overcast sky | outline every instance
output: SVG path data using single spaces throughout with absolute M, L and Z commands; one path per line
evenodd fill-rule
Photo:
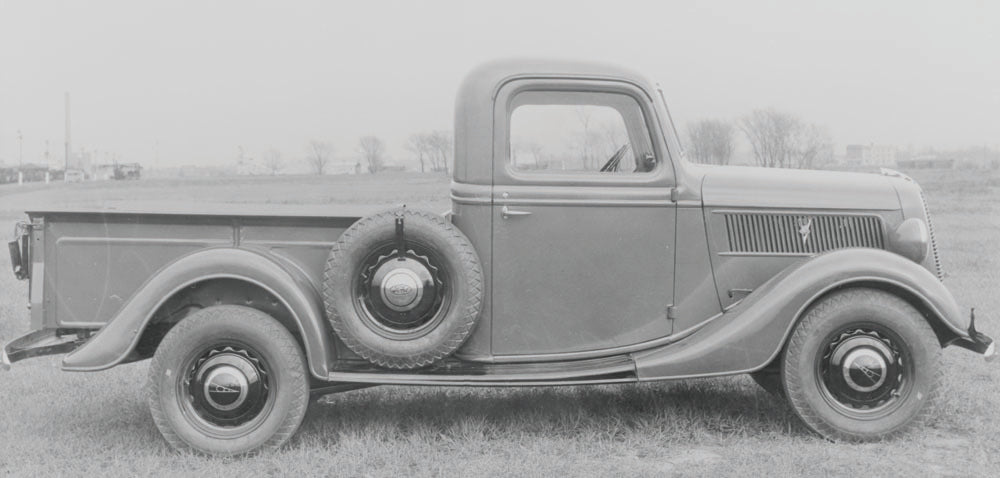
M 152 164 L 157 143 L 161 167 L 185 164 L 225 165 L 234 163 L 240 144 L 253 156 L 272 146 L 291 158 L 303 156 L 309 138 L 332 140 L 340 158 L 356 155 L 358 136 L 375 133 L 387 140 L 394 160 L 407 159 L 401 144 L 412 131 L 451 128 L 454 95 L 463 75 L 477 63 L 501 57 L 535 56 L 612 61 L 643 71 L 663 85 L 678 125 L 700 118 L 737 118 L 755 108 L 774 107 L 827 127 L 836 144 L 865 143 L 944 147 L 1000 145 L 1000 1 L 679 2 L 574 1 L 408 2 L 92 1 L 0 1 L 0 161 L 17 163 L 17 130 L 22 130 L 25 161 L 37 161 L 49 140 L 53 154 L 62 157 L 64 91 L 72 92 L 73 146 L 119 153 L 121 160 Z

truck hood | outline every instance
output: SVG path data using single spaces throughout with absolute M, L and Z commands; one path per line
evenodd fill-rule
M 823 209 L 876 210 L 896 210 L 900 208 L 900 203 L 891 178 L 877 174 L 749 167 L 692 165 L 692 173 L 702 175 L 701 191 L 703 204 L 708 207 Z

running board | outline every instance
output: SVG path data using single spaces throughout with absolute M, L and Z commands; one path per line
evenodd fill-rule
M 339 382 L 377 384 L 466 386 L 523 386 L 546 385 L 568 385 L 634 382 L 638 381 L 634 362 L 628 354 L 605 358 L 536 364 L 497 364 L 466 362 L 452 359 L 431 367 L 412 371 L 389 370 L 375 367 L 371 364 L 358 362 L 341 362 L 335 371 L 328 376 L 328 382 Z

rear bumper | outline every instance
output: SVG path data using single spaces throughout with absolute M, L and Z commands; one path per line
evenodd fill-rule
M 73 329 L 44 329 L 31 332 L 5 344 L 0 355 L 0 368 L 7 371 L 12 363 L 29 358 L 48 355 L 63 354 L 73 351 L 84 343 L 89 337 L 89 331 L 84 331 Z

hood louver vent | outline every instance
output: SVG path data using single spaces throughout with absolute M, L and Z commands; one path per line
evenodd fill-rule
M 885 244 L 883 224 L 880 217 L 865 215 L 813 215 L 758 213 L 725 213 L 725 219 L 731 253 L 744 254 L 814 254 L 836 249 L 858 247 L 884 249 Z
M 927 204 L 926 197 L 921 189 L 920 195 L 925 215 L 929 236 L 933 260 L 935 267 L 935 272 L 939 280 L 943 280 L 945 275 L 943 269 L 938 249 L 936 242 L 933 224 L 931 219 L 931 215 Z

